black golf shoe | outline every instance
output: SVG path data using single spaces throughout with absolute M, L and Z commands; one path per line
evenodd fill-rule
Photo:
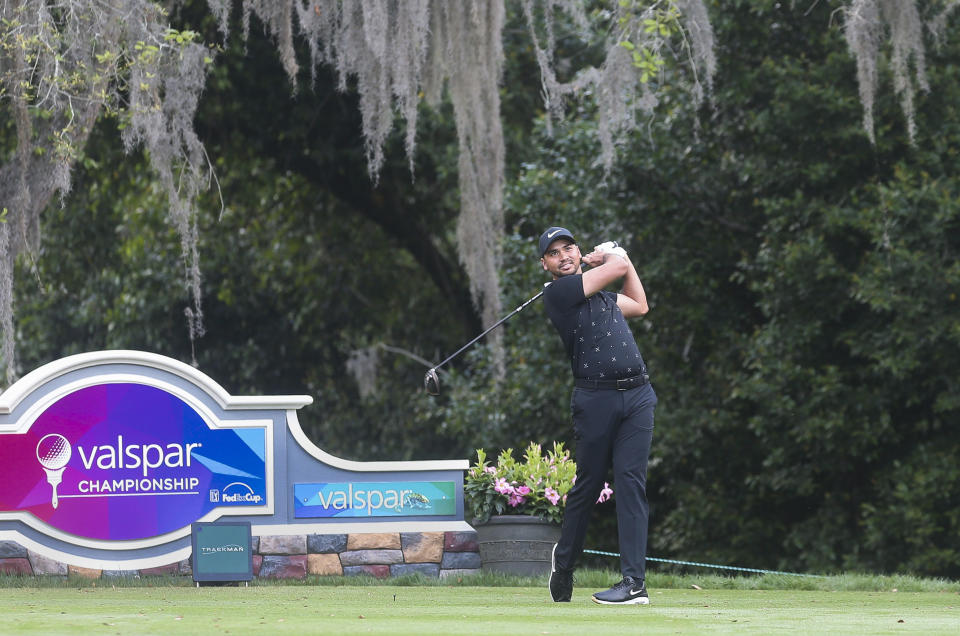
M 571 571 L 559 571 L 556 566 L 555 557 L 556 543 L 551 554 L 551 573 L 549 579 L 549 589 L 551 597 L 554 602 L 570 602 L 572 596 L 573 584 L 573 577 Z
M 640 604 L 644 605 L 649 604 L 649 599 L 644 580 L 632 577 L 626 576 L 619 582 L 606 591 L 595 593 L 592 597 L 594 602 L 601 604 Z

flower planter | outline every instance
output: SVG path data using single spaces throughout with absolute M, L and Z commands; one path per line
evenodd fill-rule
M 546 575 L 550 572 L 552 550 L 560 535 L 560 526 L 533 516 L 519 515 L 500 515 L 491 517 L 487 523 L 475 525 L 482 567 L 483 571 L 526 576 Z

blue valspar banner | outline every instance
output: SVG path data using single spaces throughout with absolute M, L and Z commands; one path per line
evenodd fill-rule
M 294 484 L 295 518 L 390 516 L 456 515 L 456 487 L 453 481 L 434 482 L 363 482 Z

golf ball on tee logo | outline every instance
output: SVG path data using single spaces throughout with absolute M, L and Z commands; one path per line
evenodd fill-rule
M 37 459 L 47 476 L 47 480 L 52 488 L 52 494 L 51 503 L 54 509 L 58 507 L 58 498 L 57 487 L 61 483 L 63 471 L 69 461 L 72 454 L 72 449 L 68 440 L 63 435 L 52 433 L 43 437 L 37 444 L 36 453 Z
M 53 433 L 45 436 L 38 443 L 36 451 L 38 460 L 45 469 L 53 470 L 60 469 L 66 466 L 72 454 L 72 449 L 68 440 L 60 434 Z

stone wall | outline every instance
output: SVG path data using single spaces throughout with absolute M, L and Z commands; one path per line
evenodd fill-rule
M 380 578 L 386 578 L 414 574 L 441 578 L 479 573 L 481 565 L 476 532 L 429 532 L 295 535 L 285 536 L 256 536 L 252 538 L 254 576 L 267 579 L 304 579 L 309 575 L 332 576 L 368 575 Z M 190 559 L 163 566 L 138 570 L 103 570 L 78 567 L 47 558 L 12 541 L 0 541 L 0 574 L 74 576 L 92 578 L 124 576 L 192 575 Z

